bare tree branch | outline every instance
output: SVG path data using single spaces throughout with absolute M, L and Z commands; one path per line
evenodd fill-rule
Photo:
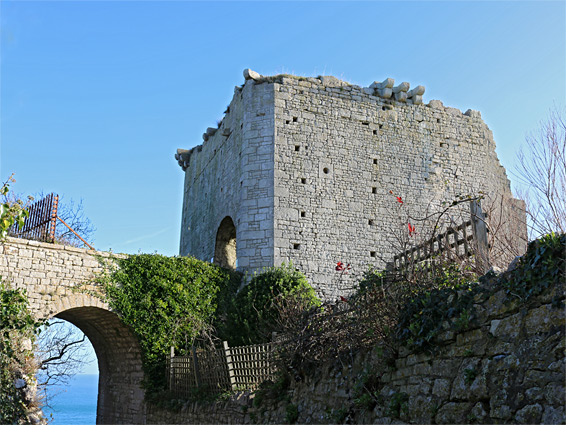
M 530 240 L 552 232 L 566 232 L 566 111 L 555 106 L 550 112 L 548 119 L 542 123 L 538 133 L 531 133 L 526 139 L 526 146 L 517 153 L 518 163 L 514 173 L 521 183 L 521 187 L 517 191 L 518 197 L 526 201 Z
M 40 385 L 45 386 L 60 384 L 66 384 L 75 374 L 80 373 L 83 367 L 90 363 L 87 350 L 86 341 L 86 336 L 76 328 L 72 327 L 68 322 L 62 320 L 54 319 L 48 325 L 40 334 L 38 340 L 38 356 L 39 368 L 41 372 L 38 377 Z

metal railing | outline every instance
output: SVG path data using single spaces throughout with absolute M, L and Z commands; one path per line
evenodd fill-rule
M 93 250 L 95 249 L 87 242 L 58 215 L 59 196 L 52 193 L 47 195 L 43 198 L 37 201 L 27 208 L 29 215 L 24 221 L 24 225 L 20 228 L 16 222 L 8 231 L 9 236 L 20 238 L 54 243 L 57 220 L 67 227 L 70 231 L 88 247 Z
M 59 196 L 52 193 L 37 201 L 27 208 L 29 215 L 24 221 L 24 225 L 20 228 L 16 222 L 8 231 L 9 236 L 48 242 L 53 242 L 55 237 L 55 231 L 57 215 Z

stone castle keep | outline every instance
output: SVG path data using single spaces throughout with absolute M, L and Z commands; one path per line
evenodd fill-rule
M 309 78 L 282 75 L 266 77 L 248 69 L 244 71 L 245 84 L 235 88 L 233 98 L 217 128 L 207 128 L 202 144 L 190 150 L 178 149 L 176 157 L 185 174 L 180 253 L 248 272 L 290 261 L 305 274 L 320 296 L 330 298 L 347 291 L 353 280 L 370 267 L 381 267 L 394 256 L 398 225 L 394 193 L 422 215 L 433 205 L 454 200 L 457 195 L 484 193 L 499 197 L 511 213 L 504 222 L 510 228 L 519 228 L 520 235 L 526 233 L 521 215 L 522 204 L 512 198 L 509 181 L 497 157 L 492 134 L 476 110 L 463 113 L 436 100 L 423 104 L 424 86 L 410 90 L 408 82 L 395 85 L 393 78 L 361 88 L 328 76 Z M 338 277 L 334 267 L 338 261 L 352 264 L 351 274 L 345 279 Z

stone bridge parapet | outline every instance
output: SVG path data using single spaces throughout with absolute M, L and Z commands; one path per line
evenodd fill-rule
M 96 251 L 68 246 L 14 238 L 8 238 L 1 248 L 0 267 L 0 276 L 11 283 L 16 288 L 26 290 L 30 304 L 30 308 L 38 319 L 51 317 L 64 310 L 72 308 L 88 306 L 109 309 L 107 303 L 100 298 L 87 294 L 100 292 L 101 288 L 93 281 L 96 275 L 102 272 L 102 267 L 97 257 L 110 258 L 112 254 L 105 252 Z M 81 291 L 76 290 L 80 287 Z

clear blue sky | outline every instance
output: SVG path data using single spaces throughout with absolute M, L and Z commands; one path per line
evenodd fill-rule
M 16 175 L 15 191 L 22 193 L 54 191 L 68 199 L 83 199 L 85 212 L 97 228 L 94 244 L 98 249 L 132 253 L 140 251 L 178 254 L 183 175 L 173 156 L 177 148 L 188 148 L 201 143 L 202 132 L 221 118 L 235 87 L 243 82 L 242 69 L 249 67 L 263 74 L 333 75 L 364 87 L 388 77 L 426 86 L 425 101 L 440 99 L 448 106 L 479 110 L 494 134 L 500 159 L 508 169 L 513 167 L 515 152 L 528 132 L 535 129 L 553 104 L 565 105 L 566 19 L 564 2 L 292 2 L 117 2 L 111 1 L 31 2 L 1 1 L 1 146 L 0 177 L 4 180 L 14 171 Z

